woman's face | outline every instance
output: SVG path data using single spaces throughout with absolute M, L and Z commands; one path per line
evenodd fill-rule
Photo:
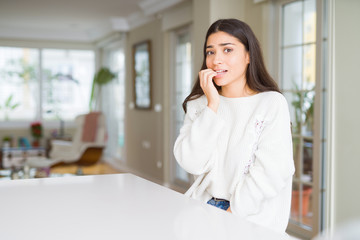
M 231 88 L 240 86 L 243 87 L 246 83 L 246 70 L 249 63 L 249 54 L 246 50 L 244 46 L 238 39 L 227 33 L 220 31 L 210 35 L 207 40 L 206 47 L 206 62 L 207 68 L 214 70 L 217 74 L 214 78 L 214 82 L 224 90 L 224 88 Z

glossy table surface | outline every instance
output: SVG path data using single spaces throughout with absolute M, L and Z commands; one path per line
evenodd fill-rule
M 0 181 L 0 239 L 8 240 L 43 239 L 61 240 L 118 239 L 162 239 L 167 240 L 212 239 L 277 240 L 285 238 L 270 230 L 248 222 L 232 214 L 192 199 L 174 191 L 131 174 L 112 174 L 106 175 L 82 176 L 4 181 Z

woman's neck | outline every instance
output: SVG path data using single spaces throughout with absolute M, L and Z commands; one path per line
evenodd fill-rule
M 233 86 L 224 86 L 220 89 L 219 94 L 225 97 L 232 98 L 246 97 L 251 96 L 256 94 L 257 92 L 249 88 L 247 84 L 243 84 L 245 85 L 235 87 Z

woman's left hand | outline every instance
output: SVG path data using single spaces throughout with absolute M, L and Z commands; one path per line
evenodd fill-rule
M 232 213 L 230 206 L 226 211 Z

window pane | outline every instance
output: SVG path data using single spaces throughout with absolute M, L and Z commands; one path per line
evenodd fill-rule
M 35 120 L 38 106 L 38 74 L 39 70 L 38 67 L 39 51 L 35 49 L 21 48 L 0 47 L 0 82 L 1 86 L 0 91 L 0 120 Z
M 315 86 L 316 72 L 316 48 L 315 44 L 310 44 L 312 45 L 308 45 L 304 46 L 303 67 L 303 87 L 301 87 L 305 90 L 314 90 Z
M 299 122 L 300 122 L 297 118 L 299 115 L 300 117 L 300 108 L 299 110 L 300 102 L 299 93 L 297 92 L 285 92 L 283 93 L 288 103 L 289 107 L 291 124 L 292 128 L 292 133 L 295 134 L 299 134 L 300 132 L 300 127 Z
M 301 170 L 302 166 L 300 159 L 301 161 L 301 151 L 300 146 L 301 148 L 300 141 L 301 139 L 297 137 L 294 137 L 293 140 L 293 153 L 295 169 L 295 173 L 294 177 L 297 179 L 300 179 L 301 174 Z
M 65 50 L 45 49 L 43 52 L 43 88 L 42 92 L 43 102 L 43 119 L 54 119 L 73 120 L 78 115 L 82 113 L 88 112 L 88 108 L 92 83 L 94 72 L 94 52 L 86 50 Z
M 285 5 L 283 9 L 283 45 L 287 46 L 289 45 L 300 44 L 302 43 L 303 35 L 302 13 L 302 2 L 300 1 L 301 2 L 296 2 Z
M 313 214 L 312 207 L 312 187 L 307 185 L 297 183 L 293 183 L 292 197 L 291 210 L 291 220 L 295 221 L 295 222 L 309 226 L 313 225 L 312 224 L 312 218 Z
M 302 219 L 301 223 L 308 226 L 312 226 L 313 213 L 312 200 L 313 193 L 312 188 L 311 186 L 303 185 L 302 196 L 302 208 L 301 215 Z
M 300 207 L 299 204 L 300 200 L 299 193 L 299 184 L 297 183 L 293 183 L 292 197 L 291 208 L 291 219 L 297 221 L 295 222 L 299 222 L 299 211 Z
M 108 132 L 108 142 L 105 154 L 110 157 L 114 157 L 119 160 L 125 162 L 125 153 L 124 149 L 125 139 L 125 127 L 124 123 L 125 111 L 125 75 L 124 71 L 125 61 L 125 57 L 123 51 L 120 49 L 113 49 L 104 51 L 104 55 L 106 56 L 107 64 L 111 72 L 115 74 L 116 78 L 112 81 L 102 87 L 102 93 L 101 100 L 102 104 L 101 108 L 108 117 L 107 122 L 107 127 L 112 130 Z
M 176 64 L 176 78 L 180 81 L 176 81 L 176 90 L 179 94 L 180 96 L 181 94 L 180 98 L 182 98 L 183 93 L 182 89 L 183 91 L 183 84 L 184 84 L 181 80 L 185 79 L 184 78 L 185 73 L 183 72 L 184 64 L 185 63 L 181 62 Z
M 302 69 L 302 49 L 304 49 L 300 46 L 301 47 L 295 47 L 283 49 L 283 56 L 282 77 L 282 85 L 283 89 L 290 90 L 288 89 L 299 90 L 301 89 Z
M 312 140 L 306 140 L 305 138 L 304 142 L 303 151 L 303 166 L 301 179 L 304 183 L 305 182 L 309 183 L 313 181 L 313 144 Z
M 303 38 L 304 43 L 315 42 L 316 40 L 316 1 L 314 0 L 305 0 L 304 3 L 304 40 Z
M 189 178 L 188 180 L 188 173 L 180 167 L 178 163 L 176 161 L 176 178 L 185 182 L 188 182 Z
M 302 113 L 302 134 L 305 136 L 313 136 L 314 115 L 314 110 L 315 92 L 313 91 L 309 91 L 311 92 L 304 92 L 303 94 Z
M 178 136 L 180 129 L 182 126 L 184 118 L 184 112 L 182 108 L 182 103 L 191 90 L 192 77 L 191 74 L 191 49 L 190 36 L 188 31 L 176 34 L 176 54 L 175 59 L 176 63 L 175 74 L 175 88 L 174 90 L 176 94 L 175 97 L 175 104 L 174 108 L 175 118 L 175 135 L 174 137 Z M 189 174 L 180 167 L 174 159 L 175 165 L 175 179 L 180 180 L 184 182 L 189 182 Z

